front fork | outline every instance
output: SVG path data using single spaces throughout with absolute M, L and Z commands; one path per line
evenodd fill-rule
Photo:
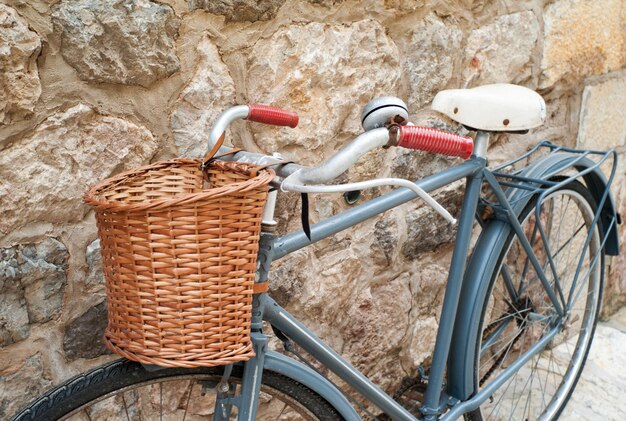
M 236 386 L 230 382 L 230 370 L 228 369 L 233 367 L 228 365 L 221 380 L 217 387 L 217 395 L 213 420 L 218 421 L 230 420 L 234 405 L 238 410 L 238 421 L 252 421 L 256 419 L 265 356 L 267 349 L 268 337 L 261 332 L 251 332 L 251 342 L 256 355 L 252 358 L 244 363 L 244 370 L 239 395 L 236 395 Z
M 263 321 L 263 311 L 261 298 L 264 292 L 253 294 L 252 307 L 251 330 L 250 337 L 255 356 L 244 363 L 244 368 L 240 393 L 236 396 L 236 386 L 229 382 L 232 366 L 226 366 L 222 379 L 218 385 L 218 389 L 213 420 L 218 421 L 229 420 L 234 406 L 238 409 L 237 421 L 252 421 L 256 420 L 264 364 L 268 343 L 268 337 L 262 333 Z M 274 230 L 276 223 L 273 219 L 276 191 L 271 191 L 263 213 L 262 230 L 260 237 L 255 285 L 267 285 L 272 257 L 275 237 Z

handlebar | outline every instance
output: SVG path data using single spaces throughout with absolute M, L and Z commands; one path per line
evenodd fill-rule
M 258 104 L 242 105 L 229 108 L 218 117 L 211 130 L 208 142 L 208 150 L 212 149 L 219 139 L 224 133 L 227 127 L 234 121 L 238 119 L 246 119 L 252 121 L 273 125 L 284 126 L 295 128 L 299 121 L 299 116 L 295 113 L 275 107 Z M 220 148 L 220 153 L 227 152 L 229 148 Z
M 362 156 L 372 150 L 381 147 L 396 146 L 460 157 L 466 159 L 472 155 L 473 141 L 470 137 L 465 137 L 432 128 L 409 125 L 403 126 L 393 125 L 388 128 L 378 128 L 367 131 L 335 153 L 330 159 L 315 168 L 304 167 L 294 164 L 285 165 L 278 169 L 277 174 L 285 179 L 282 185 L 283 189 L 305 192 L 323 192 L 355 190 L 382 184 L 396 185 L 409 188 L 451 222 L 455 222 L 454 218 L 425 192 L 409 181 L 398 179 L 384 179 L 333 186 L 321 186 L 325 183 L 332 180 L 347 170 Z M 209 137 L 209 149 L 213 147 L 231 122 L 239 118 L 269 124 L 294 127 L 298 124 L 298 114 L 273 107 L 256 104 L 248 106 L 235 106 L 222 113 L 214 125 Z M 237 152 L 236 157 L 226 158 L 263 165 L 270 165 L 284 163 L 279 157 L 245 152 Z M 222 147 L 219 152 L 226 152 L 230 149 Z
M 399 126 L 394 125 L 389 128 L 380 128 L 367 131 L 337 152 L 329 159 L 317 167 L 309 168 L 290 164 L 277 173 L 280 177 L 286 177 L 298 170 L 298 178 L 302 183 L 311 184 L 322 184 L 334 179 L 345 171 L 357 161 L 361 156 L 374 149 L 385 146 L 396 146 L 427 151 L 466 159 L 471 156 L 473 148 L 473 140 L 469 137 L 465 137 L 432 128 L 409 125 Z M 236 119 L 242 119 L 276 125 L 294 127 L 298 124 L 298 117 L 296 113 L 265 105 L 255 104 L 236 106 L 224 111 L 217 119 L 210 133 L 209 140 L 209 150 L 213 147 L 229 125 Z M 237 155 L 237 160 L 264 165 L 283 162 L 280 158 L 240 151 Z M 222 147 L 220 153 L 228 152 L 230 148 Z

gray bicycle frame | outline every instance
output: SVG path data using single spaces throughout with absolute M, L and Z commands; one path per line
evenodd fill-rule
M 558 315 L 563 316 L 562 293 L 557 285 L 557 292 L 551 287 L 530 243 L 526 239 L 516 213 L 482 156 L 472 156 L 468 161 L 415 182 L 423 190 L 430 192 L 461 179 L 466 178 L 465 193 L 445 293 L 425 398 L 422 408 L 423 420 L 437 420 L 445 407 L 453 408 L 440 419 L 453 419 L 481 405 L 524 364 L 544 348 L 560 329 L 560 322 L 554 323 L 551 330 L 516 361 L 500 373 L 494 381 L 474 396 L 462 402 L 448 395 L 442 387 L 451 343 L 478 202 L 483 181 L 487 181 L 505 211 L 507 219 L 534 267 Z M 215 404 L 238 405 L 240 420 L 255 420 L 264 363 L 267 355 L 271 357 L 272 367 L 288 377 L 307 383 L 336 407 L 345 419 L 359 419 L 358 415 L 345 399 L 336 397 L 338 390 L 321 376 L 301 364 L 282 362 L 275 354 L 267 352 L 267 338 L 261 331 L 263 320 L 271 324 L 394 420 L 417 420 L 414 416 L 329 347 L 315 334 L 264 293 L 254 296 L 251 339 L 257 356 L 244 363 L 243 387 L 239 398 L 225 397 Z M 302 230 L 276 239 L 273 234 L 262 234 L 259 256 L 259 281 L 266 281 L 270 263 L 295 251 L 360 223 L 368 219 L 416 198 L 416 194 L 407 189 L 398 189 L 311 226 L 311 241 Z M 478 133 L 477 142 L 486 151 L 487 133 Z

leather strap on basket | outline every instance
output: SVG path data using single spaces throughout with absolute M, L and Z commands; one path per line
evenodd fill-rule
M 266 281 L 265 282 L 261 282 L 255 283 L 253 285 L 252 291 L 253 289 L 253 294 L 257 294 L 264 293 L 269 291 L 269 283 L 270 282 Z
M 225 135 L 223 133 L 218 140 L 212 149 L 206 154 L 202 160 L 202 167 L 203 169 L 212 161 L 219 158 L 230 155 L 235 154 L 243 150 L 240 148 L 234 148 L 222 154 L 215 155 L 222 145 L 223 144 Z M 275 165 L 285 165 L 290 163 L 294 163 L 294 161 L 288 160 L 281 160 L 279 161 L 256 166 L 252 173 L 253 177 L 257 176 L 259 171 L 263 170 Z
M 203 169 L 212 159 L 214 159 L 215 155 L 221 147 L 224 141 L 225 135 L 225 133 L 222 133 L 218 140 L 210 151 L 206 154 L 202 160 L 202 165 Z
M 311 240 L 311 233 L 309 217 L 309 202 L 307 193 L 301 193 L 301 222 L 303 230 L 310 242 Z
M 219 150 L 224 142 L 225 135 L 223 132 L 222 134 L 216 143 L 210 151 L 206 154 L 202 160 L 202 166 L 201 164 L 202 169 L 206 168 L 206 167 L 211 161 L 219 158 L 225 156 L 231 155 L 243 150 L 239 148 L 234 148 L 222 154 L 216 155 Z M 256 176 L 256 173 L 253 174 Z
M 224 132 L 222 134 L 211 150 L 204 156 L 201 168 L 204 170 L 211 161 L 218 158 L 239 152 L 241 148 L 235 148 L 223 154 L 215 155 L 223 143 L 225 136 Z M 306 193 L 301 193 L 302 205 L 302 209 L 301 220 L 304 231 L 308 239 L 311 240 L 311 235 L 309 219 L 309 208 L 308 197 Z M 253 171 L 253 177 L 257 176 L 259 171 L 263 170 L 275 165 L 285 165 L 295 162 L 290 160 L 282 160 L 280 161 L 257 166 Z M 263 283 L 254 283 L 253 292 L 255 294 L 268 291 L 268 287 L 267 282 Z M 259 292 L 256 291 L 260 288 Z

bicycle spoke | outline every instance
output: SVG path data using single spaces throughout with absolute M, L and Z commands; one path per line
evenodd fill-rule
M 530 371 L 529 375 L 521 391 L 519 392 L 521 396 L 526 388 L 526 387 L 534 376 L 535 370 L 536 372 L 536 367 L 541 359 L 542 351 L 537 352 L 537 361 L 534 367 Z M 517 401 L 511 412 L 511 417 L 512 417 L 522 398 L 522 395 Z M 548 326 L 547 323 L 542 329 L 540 337 L 543 337 L 547 330 Z M 530 328 L 526 330 L 526 334 L 530 329 Z M 513 393 L 515 396 L 515 391 Z M 508 418 L 511 419 L 513 418 Z
M 517 291 L 515 290 L 513 281 L 507 268 L 504 264 L 501 270 L 501 271 L 507 291 L 508 292 L 510 296 L 512 301 L 516 301 L 517 300 L 519 296 Z
M 510 319 L 512 317 L 519 320 L 524 320 L 523 318 L 517 317 L 516 316 L 520 315 L 526 310 L 518 310 L 518 311 L 506 313 L 501 317 L 495 320 L 491 321 L 490 325 L 492 325 L 498 323 L 498 322 L 506 319 Z
M 583 224 L 574 232 L 570 238 L 566 243 L 566 245 L 570 245 L 567 256 L 566 262 L 563 266 L 566 268 L 571 268 L 572 259 L 570 258 L 572 250 L 571 243 L 572 245 L 573 241 L 577 236 L 579 232 L 581 232 L 583 227 L 585 226 L 583 221 Z M 575 288 L 576 283 L 577 279 L 576 279 L 575 273 L 571 275 L 571 283 L 568 296 L 568 302 L 571 298 L 571 292 L 573 288 Z M 583 258 L 583 256 L 580 257 Z
M 518 296 L 522 294 L 524 289 L 524 279 L 526 278 L 527 272 L 532 266 L 531 264 L 530 266 L 530 258 L 526 252 L 526 258 L 524 262 L 524 265 L 520 278 L 518 290 Z M 536 276 L 535 278 L 532 279 L 536 279 Z
M 542 400 L 545 408 L 546 406 L 547 408 L 547 404 L 545 400 L 546 394 L 547 396 L 546 386 L 541 384 L 541 379 L 538 380 L 540 387 L 540 388 L 542 391 Z M 541 354 L 537 354 L 537 366 L 540 362 L 541 360 Z
M 570 396 L 568 392 L 575 383 L 574 378 L 584 363 L 585 352 L 579 350 L 587 349 L 597 311 L 599 284 L 599 260 L 602 256 L 596 226 L 590 234 L 588 228 L 595 215 L 587 200 L 577 191 L 583 188 L 577 187 L 573 190 L 558 191 L 545 199 L 537 219 L 534 207 L 530 209 L 521 226 L 539 264 L 536 268 L 529 263 L 529 252 L 522 248 L 518 237 L 513 237 L 506 250 L 488 301 L 485 305 L 479 359 L 480 388 L 492 376 L 496 376 L 543 338 L 556 323 L 563 323 L 563 328 L 548 345 L 534 356 L 497 390 L 489 403 L 485 403 L 482 413 L 485 419 L 508 420 L 538 419 L 543 413 L 551 421 Z M 557 320 L 553 302 L 548 298 L 546 287 L 552 288 L 569 316 L 566 320 Z M 544 273 L 548 282 L 545 286 L 538 282 Z M 517 298 L 512 300 L 511 285 L 517 293 Z M 538 239 L 537 234 L 545 236 Z
M 81 411 L 85 414 L 86 418 L 87 416 L 88 421 L 92 421 L 92 419 L 89 413 L 86 409 L 86 408 Z
M 126 415 L 127 421 L 130 421 L 130 417 L 128 411 L 126 400 L 123 392 L 121 395 L 121 396 L 124 406 L 125 413 Z
M 517 401 L 515 405 L 511 411 L 509 418 L 509 421 L 513 420 L 513 416 L 518 406 L 521 399 L 521 396 Z M 528 385 L 529 382 L 532 377 L 532 373 L 526 381 L 521 391 L 520 390 L 520 394 L 523 394 L 524 391 Z
M 494 331 L 493 334 L 488 336 L 487 338 L 483 339 L 483 345 L 481 346 L 480 353 L 481 356 L 494 345 L 498 344 L 498 340 L 493 341 L 493 337 L 494 338 L 500 337 L 503 332 L 508 326 L 511 319 L 510 318 L 502 322 Z
M 582 291 L 583 286 L 585 285 L 590 278 L 592 269 L 594 268 L 597 263 L 597 261 L 601 254 L 600 253 L 596 253 L 596 255 L 590 265 L 589 269 L 583 278 L 583 282 L 581 282 L 581 285 L 573 299 L 570 303 L 574 303 L 577 301 L 578 297 Z
M 540 360 L 540 356 L 538 355 L 532 369 L 531 370 L 531 374 L 528 376 L 532 378 L 531 381 L 529 392 L 529 394 L 523 413 L 526 413 L 527 408 L 528 410 L 528 414 L 527 419 L 530 419 L 530 413 L 531 407 L 530 402 L 532 401 L 532 397 L 533 383 L 535 377 L 534 374 L 537 369 L 538 364 Z M 545 405 L 545 393 L 542 393 L 542 398 Z
M 567 351 L 567 354 L 571 357 L 573 355 L 569 347 L 568 338 L 565 338 L 565 341 L 562 343 L 564 344 Z
M 537 360 L 535 364 L 531 369 L 528 377 L 525 382 L 524 386 L 520 392 L 520 397 L 515 405 L 515 406 L 511 412 L 511 417 L 514 413 L 519 404 L 522 398 L 523 393 L 530 381 L 531 386 L 532 384 L 532 379 L 534 379 L 537 366 L 541 358 L 541 351 L 535 355 L 537 356 Z M 548 325 L 545 325 L 541 333 L 542 338 L 547 330 Z M 528 398 L 525 406 L 531 402 Z M 525 408 L 523 412 L 525 412 Z
M 502 407 L 499 405 L 506 394 L 511 385 L 513 380 L 514 380 L 514 376 L 507 382 L 507 386 L 501 394 L 501 396 L 493 407 L 487 418 L 488 419 L 490 419 L 493 412 L 497 407 L 499 409 L 498 410 L 494 416 L 494 419 L 498 414 Z
M 516 396 L 516 392 L 518 384 L 517 379 L 517 378 L 519 375 L 519 371 L 514 374 L 512 380 L 513 378 L 514 385 L 513 389 L 512 396 Z M 528 331 L 529 330 L 525 330 L 522 336 L 522 340 L 524 339 Z M 510 420 L 515 408 L 513 408 L 513 411 L 510 411 L 510 415 L 509 420 Z
M 542 244 L 545 248 L 545 261 L 542 270 L 547 274 L 552 272 L 553 282 L 549 283 L 551 288 L 557 292 L 562 304 L 564 305 L 565 301 L 561 288 L 559 281 L 558 270 L 556 264 L 554 260 L 554 256 L 551 251 L 552 247 L 550 239 L 550 233 L 549 231 L 546 238 L 542 238 Z M 556 243 L 557 247 L 559 242 L 562 224 L 560 224 L 557 232 Z M 543 232 L 543 226 L 539 220 L 538 224 Z M 546 234 L 545 232 L 542 234 L 540 231 L 540 235 Z M 549 267 L 550 272 L 546 271 Z
M 563 244 L 559 246 L 560 242 L 560 236 L 556 239 L 555 244 L 558 248 L 556 253 L 553 257 L 555 264 L 557 268 L 562 267 L 567 270 L 569 268 L 570 258 L 572 247 L 573 241 L 578 233 L 585 227 L 584 220 L 583 221 L 579 228 L 574 230 L 567 240 Z M 579 218 L 583 217 L 579 214 L 577 214 L 572 224 L 572 227 L 577 227 Z M 567 256 L 565 260 L 566 261 L 565 266 L 560 258 L 564 256 L 563 251 L 567 246 Z M 560 279 L 559 282 L 563 283 L 565 279 Z M 568 197 L 568 206 L 570 202 Z
M 550 375 L 551 370 L 550 370 L 552 359 L 550 358 L 547 363 L 548 365 L 546 370 L 546 376 L 544 384 L 544 389 L 547 390 L 548 390 L 548 383 Z M 549 401 L 548 404 L 549 406 Z
M 491 356 L 488 360 L 481 364 L 483 365 L 487 365 L 484 363 L 487 363 L 494 359 L 494 358 L 499 359 L 501 356 L 500 352 L 503 351 L 507 350 L 507 353 L 509 349 L 514 343 L 516 341 L 517 335 L 513 335 L 513 337 L 505 343 L 503 347 L 502 347 Z M 506 357 L 506 352 L 505 355 Z
M 571 246 L 569 247 L 568 248 L 568 253 L 566 261 L 571 263 L 570 255 L 571 257 L 572 246 L 571 248 L 572 241 L 582 230 L 585 226 L 584 221 L 578 228 L 570 237 L 559 249 L 556 254 L 555 257 L 567 246 Z M 575 227 L 578 224 L 574 224 Z
M 498 405 L 503 399 L 511 385 L 515 380 L 519 372 L 513 375 L 509 381 L 508 384 L 507 388 L 502 393 L 497 403 L 496 402 L 496 407 L 499 407 L 498 411 L 496 412 L 495 416 L 497 416 L 502 407 Z M 505 358 L 501 361 L 503 361 L 506 359 L 506 355 L 508 355 L 508 353 L 513 345 L 513 341 L 509 345 L 505 354 Z M 525 336 L 526 330 L 523 335 L 521 336 Z
M 194 382 L 190 381 L 190 385 L 189 389 L 186 403 L 182 421 L 185 421 L 187 414 L 190 400 L 194 384 Z

